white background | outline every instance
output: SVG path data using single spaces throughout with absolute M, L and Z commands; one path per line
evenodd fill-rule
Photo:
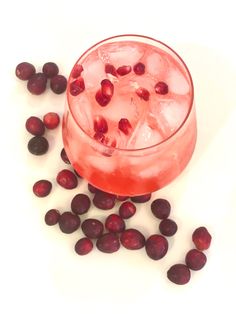
M 0 278 L 1 296 L 0 313 L 116 313 L 148 312 L 153 313 L 213 313 L 217 311 L 232 312 L 234 308 L 236 270 L 235 234 L 236 218 L 236 185 L 235 181 L 236 141 L 236 54 L 235 33 L 236 25 L 234 1 L 154 1 L 148 0 L 140 2 L 136 1 L 30 1 L 8 1 L 1 5 L 0 15 L 1 45 L 0 71 L 1 79 L 1 179 L 1 218 L 0 237 L 1 241 Z M 26 147 L 30 136 L 24 129 L 25 119 L 32 114 L 40 116 L 49 111 L 63 113 L 64 96 L 53 95 L 50 91 L 39 97 L 28 94 L 24 83 L 14 77 L 15 66 L 22 61 L 33 62 L 39 70 L 44 62 L 53 61 L 58 63 L 62 74 L 68 75 L 73 64 L 83 51 L 98 41 L 110 36 L 125 33 L 133 33 L 147 35 L 165 42 L 178 52 L 187 63 L 194 80 L 198 123 L 198 141 L 192 160 L 184 172 L 171 184 L 154 195 L 152 199 L 162 197 L 169 199 L 172 205 L 171 217 L 177 221 L 180 230 L 170 242 L 170 250 L 166 257 L 159 261 L 148 260 L 144 250 L 133 252 L 122 249 L 115 254 L 107 255 L 94 250 L 89 256 L 79 257 L 73 252 L 73 247 L 80 234 L 67 235 L 60 233 L 57 227 L 47 227 L 43 221 L 45 212 L 49 209 L 55 207 L 61 210 L 69 210 L 70 199 L 79 191 L 86 191 L 86 183 L 80 182 L 78 190 L 67 192 L 55 184 L 56 172 L 65 166 L 58 156 L 62 146 L 60 129 L 46 133 L 50 145 L 49 153 L 41 157 L 35 157 L 29 154 Z M 174 263 L 183 262 L 185 253 L 192 247 L 191 238 L 192 230 L 201 225 L 207 226 L 213 237 L 212 246 L 207 252 L 208 262 L 203 270 L 193 273 L 189 285 L 177 286 L 166 280 L 166 271 Z M 152 217 L 149 204 L 139 206 L 137 216 L 127 225 L 139 228 L 147 235 L 158 231 L 158 222 Z M 37 199 L 31 192 L 32 184 L 40 178 L 48 178 L 54 182 L 52 193 L 46 199 Z M 102 217 L 101 211 L 93 210 L 91 215 Z

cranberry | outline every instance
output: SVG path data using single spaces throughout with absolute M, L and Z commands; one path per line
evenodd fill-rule
M 145 238 L 141 232 L 135 229 L 126 229 L 128 230 L 123 231 L 120 238 L 121 244 L 126 248 L 132 250 L 136 250 L 141 248 L 144 247 L 145 243 Z
M 186 255 L 185 260 L 187 266 L 191 269 L 197 271 L 195 270 L 199 270 L 203 268 L 207 261 L 207 259 L 206 255 L 202 252 L 195 249 L 191 249 Z
M 119 129 L 126 135 L 128 135 L 131 131 L 132 127 L 128 119 L 124 118 L 120 119 L 120 120 L 118 124 Z
M 135 214 L 136 210 L 136 206 L 131 202 L 129 201 L 125 201 L 127 202 L 122 203 L 119 208 L 119 214 L 123 219 L 127 219 L 131 217 Z
M 154 216 L 158 218 L 159 219 L 166 219 L 169 215 L 171 210 L 171 206 L 169 202 L 167 200 L 163 199 L 155 199 L 151 204 L 151 210 Z
M 95 98 L 98 104 L 103 107 L 107 105 L 110 101 L 111 99 L 112 98 L 108 96 L 103 94 L 101 90 L 100 89 L 96 92 L 95 97 Z
M 45 114 L 43 118 L 43 122 L 46 128 L 49 129 L 54 129 L 59 125 L 60 119 L 59 115 L 57 113 L 53 112 L 48 112 L 50 113 Z
M 146 101 L 147 101 L 149 100 L 150 94 L 148 90 L 142 87 L 140 87 L 136 90 L 136 94 L 142 99 Z
M 176 222 L 170 219 L 164 219 L 160 222 L 159 227 L 159 229 L 162 234 L 166 236 L 172 236 L 176 233 L 178 228 L 176 223 L 174 223 Z
M 61 151 L 60 155 L 62 160 L 67 164 L 70 164 L 70 162 L 66 153 L 65 149 L 63 148 Z
M 96 187 L 89 183 L 88 184 L 88 189 L 92 194 L 93 192 L 93 194 L 97 192 L 98 190 Z
M 121 66 L 116 70 L 119 75 L 122 76 L 126 75 L 131 72 L 131 68 L 132 70 L 131 66 L 130 66 L 125 65 Z
M 44 64 L 42 69 L 43 73 L 48 77 L 46 78 L 51 78 L 55 76 L 59 73 L 59 69 L 57 65 L 58 64 L 56 64 L 52 62 L 48 62 Z
M 106 79 L 105 79 L 101 81 L 101 90 L 102 94 L 106 96 L 111 98 L 113 95 L 114 90 L 114 86 L 112 82 L 110 80 Z
M 59 172 L 56 179 L 59 185 L 66 189 L 72 189 L 76 188 L 78 184 L 78 180 L 75 174 L 71 171 L 67 169 L 63 169 L 63 170 Z
M 91 205 L 91 202 L 89 198 L 86 194 L 78 194 L 74 196 L 71 202 L 71 209 L 74 213 L 78 215 L 86 213 L 89 209 Z
M 80 76 L 83 70 L 83 66 L 79 64 L 76 64 L 73 69 L 71 74 L 72 78 L 76 79 L 77 78 Z
M 50 194 L 52 187 L 52 183 L 50 181 L 46 180 L 40 180 L 36 182 L 35 182 L 33 186 L 33 192 L 36 196 L 40 197 L 44 197 Z
M 116 199 L 115 195 L 105 192 L 101 191 L 97 191 L 94 196 L 93 201 L 93 203 L 97 208 L 105 210 L 112 209 L 115 205 L 115 199 Z
M 55 209 L 52 209 L 48 211 L 47 212 L 45 215 L 45 223 L 50 226 L 57 224 L 59 220 L 60 215 L 59 211 Z
M 133 68 L 134 73 L 138 75 L 140 75 L 144 74 L 145 70 L 145 65 L 143 63 L 139 62 L 140 63 L 135 64 Z
M 166 254 L 168 250 L 168 242 L 164 236 L 156 234 L 152 235 L 146 240 L 146 242 L 145 247 L 147 255 L 152 259 L 154 260 L 158 260 L 164 257 Z
M 76 242 L 76 243 L 74 248 L 76 253 L 79 255 L 85 255 L 92 251 L 93 247 L 93 243 L 89 238 L 85 237 L 80 239 Z
M 65 233 L 69 234 L 72 233 L 77 230 L 80 226 L 80 220 L 79 216 L 76 215 L 68 211 L 62 213 L 60 217 L 58 222 L 59 224 L 59 226 L 62 232 Z
M 39 95 L 43 93 L 46 89 L 47 79 L 46 75 L 43 73 L 34 73 L 30 78 L 27 83 L 27 88 L 29 91 L 31 93 L 35 95 Z
M 157 83 L 154 88 L 155 88 L 155 92 L 158 94 L 164 95 L 168 93 L 168 85 L 164 82 L 161 81 Z
M 33 116 L 30 116 L 26 121 L 25 128 L 26 126 L 27 131 L 33 135 L 37 136 L 41 136 L 43 135 L 45 131 L 45 127 L 42 121 L 42 120 L 37 117 Z
M 120 244 L 118 236 L 114 233 L 106 233 L 96 240 L 96 245 L 98 249 L 99 250 L 105 253 L 113 253 L 119 250 L 120 246 Z
M 81 227 L 83 232 L 87 237 L 92 239 L 99 238 L 103 233 L 104 228 L 102 222 L 96 219 L 90 218 L 83 221 Z
M 130 196 L 125 196 L 117 195 L 116 198 L 117 200 L 121 201 L 125 201 L 130 198 L 128 197 Z
M 212 237 L 211 236 L 207 229 L 204 227 L 199 227 L 194 231 L 192 235 L 192 239 L 197 249 L 201 251 L 204 250 L 208 249 L 210 246 Z
M 189 268 L 186 265 L 182 264 L 176 264 L 172 266 L 171 266 L 169 270 L 167 271 L 167 275 L 168 279 L 174 283 L 179 285 L 183 285 L 189 282 L 191 275 Z
M 105 221 L 105 226 L 109 232 L 113 232 L 117 233 L 121 232 L 125 230 L 125 224 L 124 220 L 118 215 L 116 214 L 112 214 L 108 216 Z
M 117 75 L 115 67 L 111 64 L 107 64 L 109 63 L 105 64 L 105 72 L 111 74 L 116 77 L 117 77 Z
M 143 203 L 148 202 L 151 198 L 152 194 L 150 194 L 152 193 L 148 194 L 136 196 L 131 197 L 131 200 L 135 203 Z
M 46 138 L 41 136 L 36 136 L 32 138 L 31 138 L 28 143 L 28 148 L 29 152 L 35 155 L 41 155 L 45 154 L 48 150 L 49 146 L 48 142 Z
M 72 96 L 76 96 L 83 92 L 85 90 L 85 86 L 84 79 L 82 77 L 78 77 L 78 78 L 70 83 L 70 93 Z
M 66 90 L 67 84 L 67 79 L 62 75 L 55 75 L 55 76 L 51 78 L 50 85 L 51 90 L 56 94 L 61 94 Z
M 19 64 L 18 64 L 16 68 L 15 73 L 18 78 L 22 80 L 28 80 L 34 75 L 36 71 L 34 66 L 31 64 L 27 62 L 23 62 Z
M 106 119 L 104 117 L 100 116 L 96 116 L 94 119 L 94 131 L 97 133 L 107 133 L 108 129 L 108 125 Z

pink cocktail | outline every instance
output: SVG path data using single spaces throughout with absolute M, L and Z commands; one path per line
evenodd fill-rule
M 196 118 L 193 97 L 193 85 L 190 73 L 182 60 L 172 49 L 160 42 L 151 38 L 135 35 L 125 35 L 110 38 L 98 43 L 85 52 L 76 63 L 69 78 L 67 92 L 67 105 L 63 122 L 63 138 L 65 149 L 74 168 L 93 185 L 105 191 L 120 195 L 139 195 L 149 193 L 159 189 L 173 180 L 184 169 L 191 157 L 196 143 Z

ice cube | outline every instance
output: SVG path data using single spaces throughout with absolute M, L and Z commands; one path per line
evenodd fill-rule
M 73 111 L 78 122 L 83 129 L 84 131 L 89 132 L 93 129 L 93 114 L 92 110 L 91 105 L 89 102 L 89 99 L 85 91 L 78 96 L 76 97 L 72 100 L 72 106 L 75 106 L 76 108 L 77 109 Z
M 85 83 L 85 88 L 96 88 L 100 87 L 100 83 L 104 78 L 105 80 L 106 76 L 104 68 L 104 63 L 99 59 L 96 51 L 95 51 L 86 59 L 83 65 L 84 70 L 82 73 Z
M 175 94 L 184 95 L 188 93 L 190 88 L 189 89 L 189 84 L 183 73 L 178 69 L 173 67 L 169 67 L 169 70 L 167 74 L 166 82 L 168 85 L 169 91 L 175 93 Z
M 100 156 L 87 156 L 86 159 L 89 166 L 90 168 L 91 166 L 93 167 L 96 169 L 97 169 L 103 173 L 104 172 L 110 173 L 114 171 L 116 167 L 116 163 L 114 159 L 115 158 L 109 157 L 105 158 L 104 156 L 98 157 Z
M 168 64 L 165 58 L 160 54 L 156 52 L 152 52 L 154 53 L 149 54 L 146 59 L 146 72 L 154 76 L 158 77 L 159 80 L 163 80 L 164 78 L 165 73 L 168 67 Z

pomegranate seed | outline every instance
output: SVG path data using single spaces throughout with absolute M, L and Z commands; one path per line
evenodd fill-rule
M 50 194 L 52 187 L 52 183 L 50 181 L 46 180 L 40 180 L 36 182 L 35 182 L 33 186 L 33 192 L 36 196 L 40 197 L 44 197 Z
M 112 82 L 110 80 L 106 79 L 105 79 L 101 81 L 101 90 L 102 94 L 106 96 L 111 98 L 113 95 L 114 90 L 114 86 Z
M 120 246 L 120 244 L 118 236 L 114 233 L 106 233 L 96 240 L 96 245 L 98 249 L 99 250 L 105 253 L 113 253 L 119 250 Z
M 148 194 L 136 196 L 131 197 L 131 200 L 135 203 L 143 203 L 148 202 L 151 198 L 152 194 L 150 193 Z
M 197 249 L 201 251 L 204 250 L 208 249 L 210 246 L 212 237 L 211 236 L 207 229 L 204 227 L 199 227 L 194 231 L 192 235 L 192 239 Z
M 81 227 L 83 232 L 88 238 L 95 239 L 100 237 L 103 233 L 104 228 L 102 222 L 96 219 L 90 218 L 83 221 Z
M 93 244 L 91 240 L 85 237 L 80 239 L 76 242 L 75 247 L 75 249 L 74 247 L 76 253 L 79 255 L 85 255 L 92 251 L 93 247 Z
M 119 75 L 122 76 L 126 75 L 131 72 L 131 68 L 132 70 L 131 66 L 130 66 L 125 65 L 121 66 L 116 70 Z
M 115 202 L 116 198 L 115 195 L 105 192 L 101 191 L 97 191 L 95 194 L 93 199 L 93 203 L 97 208 L 105 210 L 111 209 L 115 206 Z
M 134 73 L 138 75 L 141 75 L 145 73 L 145 65 L 143 63 L 139 62 L 140 63 L 135 64 L 133 68 Z
M 59 115 L 57 113 L 53 112 L 48 112 L 50 113 L 45 114 L 43 118 L 43 122 L 46 128 L 49 129 L 54 129 L 59 125 L 60 119 Z
M 104 144 L 105 142 L 105 137 L 103 133 L 99 132 L 98 132 L 94 134 L 93 138 L 97 141 Z
M 81 77 L 77 77 L 79 78 L 70 83 L 70 93 L 72 96 L 76 96 L 83 92 L 85 90 L 85 86 L 84 79 Z
M 67 164 L 70 164 L 70 160 L 69 160 L 65 150 L 63 147 L 60 154 L 62 160 Z
M 55 75 L 55 76 L 51 78 L 50 85 L 51 90 L 56 94 L 63 94 L 61 93 L 65 92 L 67 85 L 67 79 L 62 75 Z
M 27 62 L 23 62 L 19 64 L 18 64 L 16 68 L 15 73 L 18 78 L 22 80 L 28 80 L 34 75 L 36 71 L 34 66 L 31 64 Z
M 55 225 L 58 223 L 60 215 L 59 211 L 55 209 L 52 209 L 48 211 L 47 212 L 45 215 L 45 223 L 50 226 Z
M 75 214 L 80 215 L 86 213 L 89 209 L 91 205 L 91 202 L 89 198 L 86 194 L 78 194 L 74 196 L 71 202 L 71 209 Z
M 80 76 L 83 70 L 83 66 L 79 64 L 76 64 L 73 69 L 71 74 L 72 78 L 76 79 L 77 78 Z
M 31 94 L 38 95 L 42 94 L 46 89 L 47 79 L 46 75 L 43 73 L 34 73 L 30 78 L 27 83 L 27 88 Z
M 135 229 L 128 229 L 124 231 L 123 231 L 120 238 L 121 243 L 126 249 L 135 250 L 142 248 L 145 244 L 145 238 L 141 232 Z
M 136 90 L 136 94 L 142 99 L 146 101 L 147 101 L 149 100 L 150 94 L 148 90 L 142 87 L 140 87 Z
M 130 198 L 128 197 L 130 196 L 125 196 L 117 195 L 116 198 L 117 200 L 121 201 L 125 201 Z
M 67 189 L 72 189 L 76 188 L 78 184 L 78 180 L 75 174 L 71 171 L 67 169 L 63 169 L 63 170 L 59 172 L 56 179 L 58 184 L 64 188 Z
M 97 192 L 98 190 L 96 187 L 89 183 L 88 184 L 88 189 L 92 194 L 93 192 L 93 194 Z
M 172 266 L 171 266 L 169 270 L 167 272 L 167 276 L 170 281 L 174 283 L 179 285 L 183 285 L 189 282 L 191 275 L 189 268 L 186 265 L 182 264 L 176 264 Z
M 94 131 L 97 133 L 106 133 L 108 130 L 108 125 L 106 119 L 101 116 L 96 116 L 94 119 Z
M 203 268 L 207 261 L 207 259 L 206 255 L 202 252 L 195 249 L 191 249 L 186 255 L 185 260 L 187 266 L 192 270 L 199 270 Z
M 36 136 L 32 138 L 31 138 L 28 143 L 28 148 L 29 152 L 35 155 L 42 155 L 46 153 L 49 147 L 49 146 L 48 142 L 46 138 L 41 136 Z
M 155 88 L 155 92 L 158 94 L 164 95 L 168 93 L 168 85 L 164 82 L 161 81 L 157 83 L 154 88 Z
M 166 254 L 168 250 L 168 242 L 165 237 L 161 235 L 155 234 L 156 235 L 151 235 L 146 241 L 145 247 L 147 255 L 152 259 L 154 260 L 158 260 L 164 257 Z
M 41 136 L 43 135 L 45 131 L 45 127 L 42 121 L 42 120 L 37 117 L 33 116 L 30 116 L 26 121 L 25 128 L 26 126 L 27 131 L 33 135 L 37 136 Z
M 124 118 L 120 119 L 120 120 L 118 124 L 119 129 L 126 135 L 128 135 L 131 131 L 132 127 L 128 119 Z
M 167 200 L 163 199 L 155 199 L 151 204 L 151 210 L 154 216 L 158 218 L 159 219 L 164 219 L 168 218 L 169 215 L 171 210 L 171 206 L 169 202 Z
M 80 220 L 79 216 L 76 215 L 68 211 L 63 213 L 62 213 L 60 217 L 58 222 L 59 224 L 60 230 L 64 233 L 68 234 L 72 233 L 77 230 L 80 226 Z
M 105 221 L 105 226 L 109 232 L 113 232 L 117 233 L 121 232 L 125 230 L 125 224 L 124 220 L 118 215 L 116 214 L 112 214 L 108 216 Z
M 111 97 L 108 96 L 103 94 L 101 90 L 99 89 L 96 93 L 95 98 L 99 105 L 104 107 L 105 106 L 110 102 L 111 98 Z
M 172 236 L 176 233 L 178 228 L 176 223 L 173 220 L 169 219 L 164 219 L 160 222 L 159 227 L 159 229 L 161 233 L 165 236 Z
M 112 65 L 107 63 L 106 65 L 105 63 L 105 72 L 111 74 L 116 77 L 117 77 L 117 75 L 115 67 Z
M 48 62 L 44 64 L 42 70 L 44 74 L 45 74 L 47 78 L 51 78 L 55 76 L 59 73 L 59 69 L 57 65 L 58 64 L 56 64 L 52 62 Z
M 136 207 L 132 202 L 128 201 L 127 201 L 123 203 L 122 203 L 119 208 L 119 214 L 123 219 L 127 219 L 133 216 L 136 212 Z

